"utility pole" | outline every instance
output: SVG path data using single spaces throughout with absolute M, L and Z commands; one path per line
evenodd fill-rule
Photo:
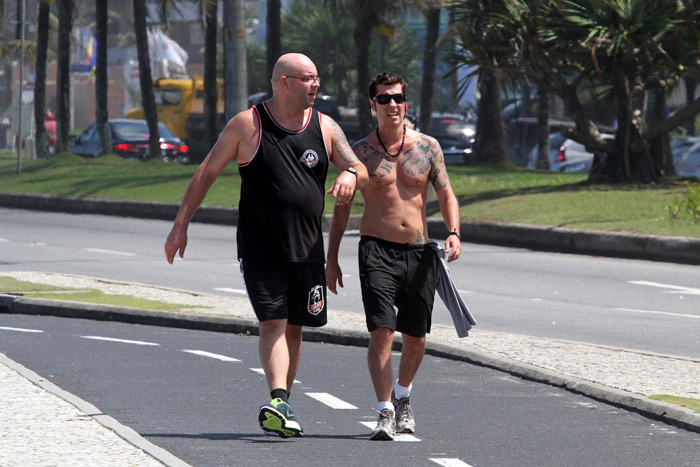
M 21 175 L 21 152 L 22 120 L 22 107 L 23 103 L 22 100 L 24 76 L 24 51 L 25 29 L 24 25 L 25 19 L 25 0 L 21 0 L 21 6 L 19 18 L 20 41 L 21 45 L 19 79 L 18 118 L 17 153 L 17 176 Z
M 245 16 L 245 0 L 226 0 L 224 4 L 224 65 L 225 87 L 225 117 L 226 121 L 247 108 L 247 62 Z

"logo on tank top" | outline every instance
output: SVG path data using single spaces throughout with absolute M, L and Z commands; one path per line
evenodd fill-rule
M 309 149 L 304 152 L 299 161 L 308 167 L 311 168 L 315 167 L 319 161 L 319 156 L 313 149 Z
M 309 293 L 308 297 L 308 301 L 307 308 L 310 314 L 317 315 L 323 310 L 325 302 L 323 296 L 323 288 L 321 285 L 317 285 L 312 287 Z

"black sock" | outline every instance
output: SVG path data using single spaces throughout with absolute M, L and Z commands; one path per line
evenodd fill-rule
M 289 398 L 289 394 L 285 389 L 279 388 L 275 389 L 270 392 L 271 398 L 272 399 L 281 398 L 284 402 L 288 402 Z

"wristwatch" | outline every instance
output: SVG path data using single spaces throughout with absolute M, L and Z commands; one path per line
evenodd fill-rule
M 358 177 L 358 173 L 356 169 L 352 167 L 349 167 L 345 170 L 347 171 L 354 175 L 356 176 L 354 177 Z

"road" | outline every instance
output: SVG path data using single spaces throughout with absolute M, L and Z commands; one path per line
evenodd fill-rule
M 462 258 L 450 266 L 453 277 L 466 302 L 477 318 L 480 329 L 586 342 L 696 358 L 700 357 L 697 335 L 700 325 L 700 268 L 689 265 L 561 254 L 464 243 Z M 191 224 L 185 259 L 168 266 L 164 259 L 163 242 L 170 228 L 170 222 L 137 219 L 0 209 L 0 272 L 29 270 L 75 274 L 178 288 L 213 294 L 245 296 L 236 258 L 235 227 Z M 329 308 L 362 313 L 356 262 L 357 234 L 348 234 L 341 245 L 341 265 L 346 276 L 339 296 L 329 296 Z M 448 313 L 438 299 L 433 322 L 451 324 Z
M 661 424 L 634 414 L 555 387 L 522 380 L 495 370 L 427 355 L 414 388 L 413 404 L 417 419 L 416 435 L 403 435 L 394 443 L 371 442 L 366 439 L 376 419 L 373 390 L 365 367 L 365 349 L 307 342 L 291 400 L 305 428 L 305 439 L 282 440 L 264 435 L 257 425 L 256 408 L 268 397 L 257 357 L 257 338 L 230 334 L 51 317 L 0 314 L 0 351 L 96 407 L 193 466 L 250 466 L 269 465 L 340 466 L 393 465 L 461 467 L 472 466 L 628 466 L 647 467 L 697 465 L 699 434 Z

